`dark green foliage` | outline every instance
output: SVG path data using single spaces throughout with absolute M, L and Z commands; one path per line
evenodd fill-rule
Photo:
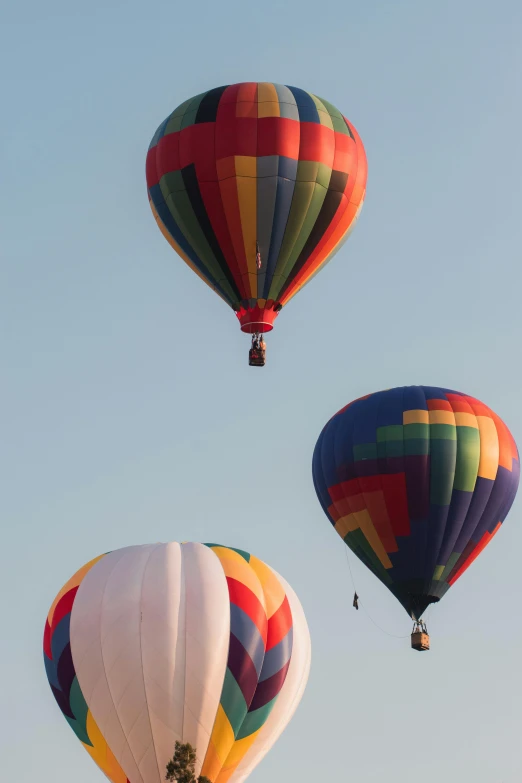
M 171 783 L 212 783 L 206 776 L 199 776 L 196 781 L 195 773 L 196 751 L 189 743 L 182 743 L 176 740 L 173 758 L 166 764 L 166 775 L 165 780 Z

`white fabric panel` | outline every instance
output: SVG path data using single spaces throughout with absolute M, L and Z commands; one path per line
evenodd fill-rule
M 219 703 L 227 661 L 230 626 L 229 596 L 225 575 L 217 556 L 205 545 L 170 543 L 126 548 L 106 555 L 88 572 L 79 589 L 71 615 L 71 650 L 80 686 L 95 720 L 117 760 L 132 783 L 163 783 L 167 761 L 173 756 L 175 740 L 188 741 L 197 749 L 197 773 L 205 755 Z
M 186 584 L 186 661 L 185 686 L 184 740 L 190 742 L 197 751 L 196 776 L 200 773 L 219 705 L 227 664 L 230 633 L 230 602 L 227 582 L 220 560 L 211 549 L 200 543 L 188 543 L 182 545 Z
M 129 547 L 108 554 L 90 570 L 80 585 L 71 614 L 71 651 L 79 683 L 87 703 L 97 724 L 119 763 L 132 783 L 145 783 L 139 768 L 140 758 L 135 758 L 128 735 L 133 727 L 127 720 L 123 727 L 120 720 L 121 700 L 125 690 L 120 674 L 124 673 L 124 681 L 128 681 L 129 667 L 135 657 L 136 640 L 139 636 L 139 616 L 131 618 L 141 588 L 130 585 L 128 591 L 120 592 L 121 600 L 119 604 L 114 589 L 114 582 L 120 583 L 124 574 L 134 575 L 136 560 L 142 567 L 153 547 Z M 119 632 L 126 643 L 121 651 L 125 657 L 125 647 L 128 652 L 125 660 L 118 664 Z M 132 722 L 137 722 L 140 716 L 136 706 L 131 704 Z
M 247 752 L 231 777 L 228 783 L 242 783 L 268 752 L 282 733 L 293 716 L 301 699 L 308 680 L 311 662 L 311 644 L 309 631 L 304 612 L 299 600 L 290 585 L 276 572 L 272 569 L 284 588 L 291 608 L 293 624 L 293 643 L 291 661 L 283 687 L 269 716 L 252 746 Z
M 178 542 L 160 546 L 151 554 L 144 578 L 141 599 L 142 622 L 141 629 L 141 642 L 143 673 L 157 766 L 160 775 L 145 779 L 145 783 L 153 783 L 164 779 L 164 771 L 168 760 L 172 757 L 176 740 L 183 740 L 183 709 L 185 693 L 184 683 L 185 675 L 185 582 L 183 573 L 181 548 Z

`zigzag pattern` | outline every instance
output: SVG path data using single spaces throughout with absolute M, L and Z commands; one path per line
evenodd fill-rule
M 230 640 L 227 667 L 219 708 L 202 772 L 216 783 L 226 783 L 266 722 L 285 681 L 291 659 L 293 630 L 291 612 L 287 596 L 275 574 L 260 560 L 243 551 L 211 544 L 210 546 L 219 558 L 227 579 L 230 599 Z
M 130 783 L 122 769 L 118 765 L 99 730 L 90 712 L 78 682 L 71 652 L 70 637 L 70 620 L 76 594 L 83 579 L 88 572 L 104 555 L 84 565 L 65 585 L 55 599 L 46 620 L 43 643 L 44 663 L 48 680 L 55 699 L 62 713 L 78 738 L 101 769 L 113 783 Z

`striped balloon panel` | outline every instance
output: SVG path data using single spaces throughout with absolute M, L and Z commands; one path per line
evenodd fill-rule
M 82 581 L 86 575 L 105 555 L 92 560 L 75 573 L 73 577 L 66 583 L 55 599 L 48 614 L 44 631 L 43 649 L 45 669 L 52 692 L 63 715 L 80 741 L 100 768 L 113 783 L 129 783 L 127 777 L 117 762 L 100 731 L 88 707 L 78 681 L 71 651 L 70 636 L 70 619 L 75 598 Z
M 365 196 L 367 169 L 365 150 L 355 129 L 332 104 L 298 88 L 269 83 L 243 83 L 216 88 L 184 102 L 157 129 L 148 151 L 146 173 L 150 205 L 162 233 L 186 263 L 237 312 L 255 308 L 279 308 L 290 300 L 324 265 L 341 246 L 356 221 Z M 258 248 L 262 264 L 256 263 Z
M 175 543 L 133 546 L 105 554 L 80 569 L 59 592 L 48 615 L 44 633 L 44 662 L 49 683 L 64 717 L 96 763 L 113 783 L 162 783 L 176 741 L 189 742 L 196 750 L 196 776 L 204 772 L 214 782 L 242 783 L 280 735 L 294 713 L 306 685 L 310 663 L 310 640 L 304 612 L 292 588 L 263 562 L 245 552 L 216 545 Z
M 500 528 L 514 500 L 519 482 L 520 466 L 517 448 L 512 435 L 499 417 L 484 404 L 470 396 L 446 389 L 422 386 L 397 388 L 369 395 L 351 403 L 336 414 L 323 429 L 315 448 L 313 460 L 313 479 L 320 503 L 338 533 L 353 551 L 396 596 L 410 614 L 419 617 L 428 604 L 439 600 L 477 557 Z
M 219 558 L 226 576 L 230 599 L 230 640 L 227 667 L 218 711 L 202 773 L 217 783 L 226 783 L 256 739 L 275 705 L 286 678 L 292 654 L 293 628 L 291 608 L 284 589 L 276 574 L 261 561 L 246 552 L 209 544 Z

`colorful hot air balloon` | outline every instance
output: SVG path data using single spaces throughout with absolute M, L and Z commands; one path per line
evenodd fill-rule
M 499 529 L 513 502 L 518 488 L 520 468 L 518 452 L 513 437 L 501 419 L 484 404 L 465 394 L 436 387 L 414 386 L 381 391 L 354 401 L 338 412 L 325 426 L 316 444 L 313 459 L 313 478 L 318 498 L 331 523 L 348 546 L 397 598 L 414 620 L 419 620 L 429 604 L 438 602 L 481 552 Z
M 243 83 L 216 88 L 185 101 L 163 121 L 153 137 L 148 153 L 146 171 L 151 209 L 165 238 L 182 258 L 235 311 L 243 331 L 252 334 L 270 331 L 280 309 L 322 268 L 344 242 L 356 220 L 364 200 L 367 174 L 365 150 L 355 129 L 332 104 L 298 88 L 269 83 Z
M 162 783 L 176 740 L 190 743 L 197 751 L 196 773 L 206 775 L 214 783 L 243 782 L 281 734 L 293 714 L 305 688 L 310 664 L 310 641 L 306 621 L 299 600 L 286 582 L 263 562 L 245 552 L 213 544 L 173 543 L 127 547 L 101 556 L 81 568 L 58 593 L 49 613 L 44 635 L 44 658 L 48 679 L 60 709 L 80 741 L 112 783 Z

